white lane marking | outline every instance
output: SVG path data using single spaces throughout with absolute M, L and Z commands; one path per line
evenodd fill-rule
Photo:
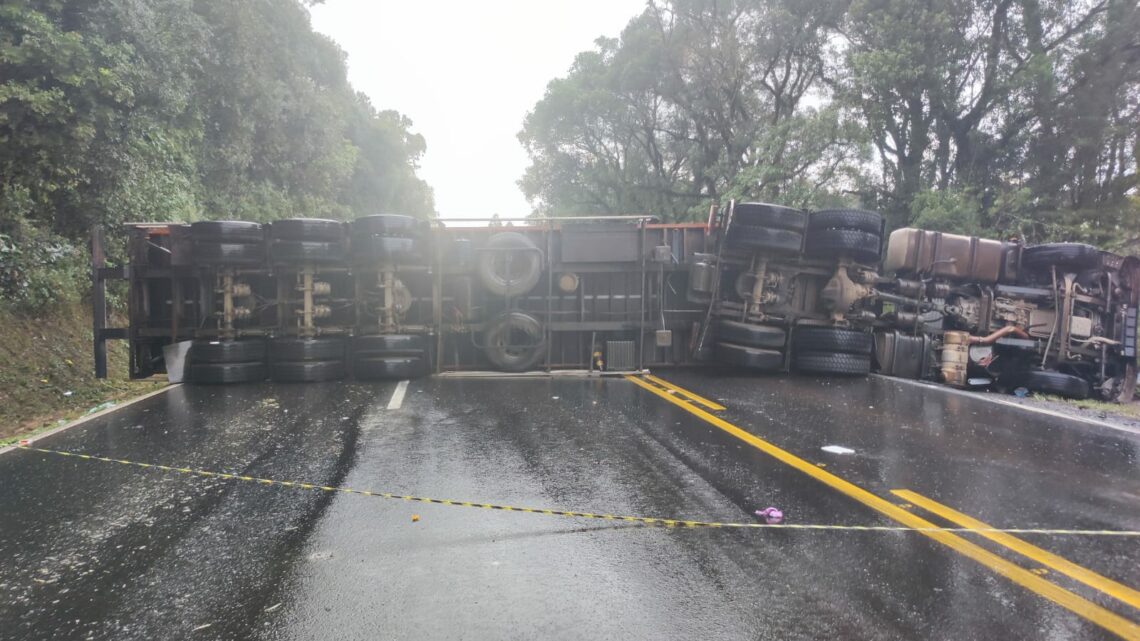
M 392 410 L 401 408 L 409 382 L 408 380 L 401 380 L 398 384 L 387 406 L 387 409 Z
M 48 437 L 81 425 L 92 420 L 120 410 L 157 395 L 165 393 L 182 385 L 181 383 L 174 383 L 148 393 L 124 401 L 98 412 L 83 416 L 64 425 L 19 440 L 27 440 L 32 444 Z M 11 445 L 0 448 L 0 454 L 18 450 L 17 446 Z
M 872 377 L 878 378 L 900 384 L 911 385 L 949 394 L 971 398 L 1029 412 L 1080 423 L 1101 427 L 1133 434 L 1140 434 L 1140 430 L 1136 428 L 1080 416 L 1068 414 L 1044 408 L 1026 405 L 996 397 L 995 393 L 965 391 L 930 383 L 908 379 L 892 377 L 880 374 L 871 374 Z

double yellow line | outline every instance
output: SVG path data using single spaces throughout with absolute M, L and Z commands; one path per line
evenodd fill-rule
M 959 526 L 976 530 L 976 533 L 1043 566 L 1113 597 L 1135 608 L 1140 609 L 1140 591 L 1103 576 L 1055 554 L 1031 544 L 1006 532 L 1002 532 L 981 521 L 912 491 L 899 489 L 890 491 L 895 495 L 909 502 Z
M 637 376 L 627 376 L 626 379 L 712 425 L 889 518 L 901 524 L 918 530 L 924 535 L 983 565 L 1019 585 L 1126 639 L 1140 641 L 1140 626 L 1135 623 L 1048 581 L 1033 573 L 953 533 L 937 530 L 938 526 L 777 446 L 742 429 L 702 408 L 695 400 L 696 395 L 682 390 L 655 377 L 647 381 Z

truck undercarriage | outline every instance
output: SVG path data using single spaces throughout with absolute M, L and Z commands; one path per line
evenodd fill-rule
M 859 210 L 804 211 L 760 203 L 735 203 L 710 213 L 709 224 L 657 224 L 648 216 L 525 220 L 506 226 L 376 215 L 349 222 L 290 218 L 265 224 L 234 221 L 128 225 L 128 266 L 114 269 L 103 266 L 101 233 L 94 235 L 96 371 L 105 374 L 105 339 L 128 338 L 133 378 L 164 372 L 185 353 L 187 380 L 204 383 L 400 378 L 452 371 L 491 370 L 509 372 L 564 369 L 617 372 L 676 365 L 729 366 L 761 371 L 851 375 L 879 373 L 970 387 L 1022 388 L 1071 396 L 1131 399 L 1136 377 L 1136 316 L 1140 262 L 1073 243 L 1032 246 L 910 229 L 895 230 L 887 239 L 879 215 Z M 104 281 L 117 277 L 128 280 L 129 328 L 105 328 Z

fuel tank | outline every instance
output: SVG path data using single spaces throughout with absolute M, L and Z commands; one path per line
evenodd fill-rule
M 1016 253 L 1019 245 L 989 239 L 910 228 L 902 228 L 890 233 L 884 265 L 884 273 L 902 275 L 922 274 L 953 281 L 969 281 L 985 284 L 1015 281 Z

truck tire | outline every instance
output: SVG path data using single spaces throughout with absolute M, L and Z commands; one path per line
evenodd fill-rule
M 725 342 L 717 342 L 715 352 L 718 360 L 723 363 L 744 368 L 765 371 L 775 371 L 783 368 L 784 356 L 779 350 L 763 349 Z
M 311 218 L 290 218 L 273 221 L 269 226 L 269 235 L 271 239 L 278 240 L 325 242 L 338 242 L 344 239 L 344 223 L 335 220 Z
M 410 379 L 425 376 L 428 372 L 427 360 L 412 356 L 369 356 L 354 359 L 353 369 L 354 377 L 358 380 Z
M 353 237 L 377 235 L 386 236 L 395 236 L 411 238 L 418 238 L 423 236 L 429 226 L 425 220 L 404 215 L 388 214 L 362 216 L 351 221 Z
M 793 361 L 794 367 L 797 371 L 805 373 L 844 375 L 868 375 L 871 367 L 871 355 L 865 355 L 842 353 L 808 352 L 794 353 Z
M 714 327 L 714 335 L 718 341 L 741 346 L 779 349 L 784 347 L 787 334 L 783 328 L 764 325 L 753 325 L 735 321 L 719 320 Z
M 878 264 L 880 257 L 880 249 L 881 241 L 880 236 L 868 232 L 844 229 L 823 229 L 809 232 L 807 236 L 807 255 L 815 257 L 847 256 L 861 263 L 868 264 Z
M 423 356 L 427 353 L 428 345 L 426 337 L 421 335 L 387 334 L 383 335 L 371 335 L 354 337 L 352 344 L 352 352 L 357 357 L 380 356 Z
M 816 210 L 810 214 L 808 225 L 810 230 L 842 229 L 866 232 L 878 236 L 882 236 L 883 224 L 881 215 L 877 213 L 863 210 L 851 209 Z
M 491 322 L 484 333 L 484 346 L 487 357 L 492 363 L 503 371 L 514 372 L 527 371 L 539 363 L 545 355 L 545 337 L 542 324 L 534 317 L 522 312 L 512 311 L 501 316 Z
M 478 257 L 477 270 L 478 277 L 485 288 L 492 293 L 501 296 L 513 296 L 527 293 L 537 284 L 541 276 L 543 257 L 534 243 L 520 232 L 502 232 L 492 236 Z
M 820 327 L 803 326 L 795 328 L 792 341 L 795 350 L 801 350 L 806 352 L 847 353 L 861 355 L 869 355 L 873 348 L 873 338 L 871 334 L 859 331 L 833 327 Z
M 1022 250 L 1022 266 L 1032 269 L 1048 268 L 1055 265 L 1067 267 L 1076 270 L 1083 270 L 1099 268 L 1102 262 L 1100 252 L 1097 248 L 1090 245 L 1078 243 L 1051 243 L 1027 247 Z
M 263 362 L 242 362 L 240 363 L 191 363 L 189 370 L 189 380 L 194 383 L 213 384 L 224 384 L 263 381 L 266 377 L 266 369 Z
M 807 215 L 803 211 L 783 206 L 761 203 L 735 203 L 732 225 L 754 226 L 803 232 L 807 225 Z
M 1090 386 L 1088 381 L 1079 377 L 1052 371 L 1038 370 L 1031 370 L 1016 378 L 1017 384 L 1032 391 L 1078 399 L 1087 399 L 1090 393 Z
M 192 257 L 195 264 L 212 266 L 221 265 L 258 265 L 264 261 L 265 255 L 263 246 L 259 243 L 246 243 L 195 241 L 192 248 Z
M 270 245 L 270 254 L 272 263 L 276 265 L 287 264 L 325 264 L 342 262 L 345 256 L 344 246 L 338 242 L 290 240 L 277 240 Z
M 280 362 L 323 361 L 343 360 L 345 354 L 344 341 L 339 338 L 299 338 L 285 337 L 271 340 L 268 347 L 269 360 L 273 363 Z
M 192 343 L 189 353 L 189 362 L 198 364 L 217 363 L 238 363 L 254 361 L 264 361 L 266 355 L 265 342 L 259 338 L 242 340 L 226 341 L 196 340 Z
M 271 363 L 269 367 L 269 378 L 274 381 L 283 382 L 318 382 L 338 380 L 344 378 L 345 368 L 343 360 L 327 360 L 323 361 L 279 361 Z
M 265 239 L 262 225 L 256 222 L 244 221 L 199 221 L 190 224 L 190 235 L 192 240 L 199 241 L 234 243 L 260 243 Z
M 800 232 L 764 227 L 744 225 L 734 225 L 727 231 L 726 242 L 730 247 L 766 251 L 786 253 L 796 253 L 802 250 L 803 236 Z
M 353 259 L 357 264 L 367 263 L 415 264 L 422 261 L 422 254 L 420 241 L 414 238 L 378 235 L 354 236 L 351 241 L 351 252 Z

